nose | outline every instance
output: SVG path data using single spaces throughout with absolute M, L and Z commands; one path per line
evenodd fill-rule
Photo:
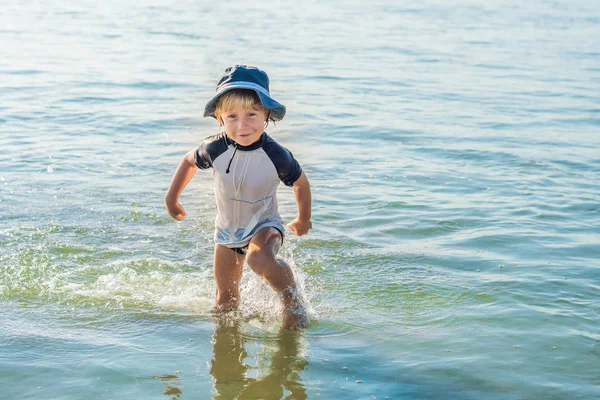
M 244 128 L 247 124 L 246 118 L 239 118 L 238 123 L 238 128 L 240 129 Z

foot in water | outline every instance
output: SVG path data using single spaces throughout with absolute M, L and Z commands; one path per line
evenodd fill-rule
M 305 329 L 308 324 L 308 318 L 304 310 L 299 312 L 296 308 L 292 309 L 286 308 L 283 312 L 283 326 L 285 330 L 298 330 Z
M 304 307 L 300 302 L 295 302 L 295 304 L 291 305 L 284 306 L 283 315 L 283 326 L 285 330 L 296 330 L 305 329 L 308 325 L 309 320 Z

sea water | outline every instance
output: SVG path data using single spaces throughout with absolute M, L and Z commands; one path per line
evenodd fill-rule
M 372 399 L 591 399 L 600 397 L 600 40 L 600 9 L 596 1 L 369 1 L 287 2 L 127 1 L 1 2 L 0 29 L 0 378 L 3 399 L 184 399 L 281 398 Z M 180 157 L 220 128 L 201 113 L 223 68 L 237 63 L 260 66 L 270 74 L 272 95 L 287 106 L 288 115 L 267 132 L 294 153 L 312 183 L 314 229 L 304 238 L 287 233 L 281 255 L 292 266 L 312 319 L 304 332 L 281 332 L 279 301 L 269 287 L 246 268 L 242 283 L 242 306 L 235 315 L 212 315 L 215 287 L 212 272 L 214 206 L 211 173 L 200 170 L 180 198 L 189 218 L 178 223 L 163 208 L 164 195 Z M 282 185 L 279 192 L 281 214 L 287 223 L 297 215 L 292 191 Z

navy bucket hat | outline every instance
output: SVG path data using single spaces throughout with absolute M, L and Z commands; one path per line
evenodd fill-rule
M 204 112 L 204 117 L 211 116 L 216 118 L 215 111 L 218 98 L 228 91 L 235 89 L 247 89 L 255 91 L 263 106 L 270 111 L 270 119 L 277 121 L 281 120 L 285 116 L 286 108 L 270 96 L 269 89 L 269 78 L 265 72 L 255 67 L 240 65 L 236 65 L 226 69 L 218 81 L 215 96 L 206 104 Z

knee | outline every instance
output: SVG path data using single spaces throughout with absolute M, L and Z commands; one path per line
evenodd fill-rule
M 263 251 L 258 250 L 248 251 L 248 253 L 246 256 L 246 261 L 248 265 L 254 272 L 260 276 L 264 277 L 267 273 L 267 268 L 270 261 L 270 255 Z

